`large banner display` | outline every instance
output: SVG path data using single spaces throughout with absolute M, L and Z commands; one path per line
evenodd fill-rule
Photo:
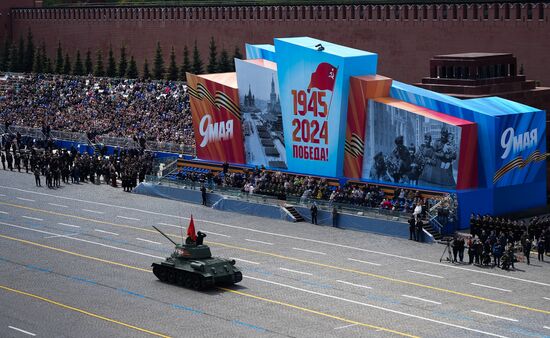
M 239 92 L 240 105 L 244 135 L 244 145 L 247 164 L 275 169 L 287 169 L 282 115 L 279 94 L 279 88 L 277 74 L 277 67 L 275 63 L 263 59 L 247 60 L 235 59 L 235 63 Z
M 350 76 L 376 74 L 377 54 L 370 53 L 310 38 L 286 38 L 284 39 L 275 39 L 275 47 L 279 82 L 287 165 L 289 170 L 309 174 L 337 177 L 343 174 L 343 153 L 344 149 L 349 83 Z
M 392 99 L 369 100 L 367 128 L 365 138 L 366 142 L 362 177 L 378 181 L 455 189 L 458 181 L 458 175 L 461 138 L 461 127 L 406 110 L 407 104 L 400 106 L 394 103 Z M 470 165 L 469 170 L 473 169 Z
M 229 73 L 202 75 L 195 75 L 186 73 L 194 131 L 195 135 L 197 155 L 200 159 L 245 164 L 241 118 L 236 77 L 236 73 Z

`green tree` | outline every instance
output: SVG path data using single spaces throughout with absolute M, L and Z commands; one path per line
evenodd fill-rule
M 225 49 L 222 49 L 221 53 L 220 54 L 220 59 L 218 65 L 218 71 L 222 73 L 229 72 L 232 70 L 232 66 L 228 53 Z
M 179 70 L 176 61 L 176 57 L 174 47 L 172 47 L 170 55 L 170 61 L 167 75 L 167 79 L 172 81 L 176 81 L 178 80 Z
M 0 71 L 7 71 L 10 63 L 10 53 L 12 46 L 10 40 L 6 37 L 0 58 Z
M 58 43 L 58 47 L 56 53 L 55 69 L 55 73 L 60 74 L 63 72 L 63 64 L 64 66 L 63 57 L 63 52 L 62 47 L 60 41 Z
M 84 64 L 85 75 L 88 75 L 93 73 L 93 63 L 90 50 L 88 50 L 86 54 L 86 56 Z
M 133 79 L 138 78 L 138 76 L 139 76 L 136 62 L 133 56 L 131 56 L 130 62 L 128 68 L 127 74 L 126 74 L 128 78 Z
M 33 65 L 32 72 L 37 73 L 43 73 L 44 71 L 44 59 L 41 48 L 38 48 L 34 54 L 34 60 Z
M 72 67 L 69 55 L 70 54 L 66 53 L 64 59 L 64 61 L 63 74 L 70 75 L 71 73 Z
M 128 69 L 128 62 L 126 54 L 126 50 L 124 46 L 123 46 L 120 51 L 120 57 L 118 69 L 118 76 L 122 78 L 124 78 Z
M 231 68 L 233 72 L 235 69 L 234 60 L 237 59 L 242 59 L 243 57 L 238 46 L 235 46 L 235 48 L 233 56 L 233 60 L 231 62 Z
M 207 69 L 208 73 L 216 73 L 218 70 L 218 62 L 217 57 L 218 59 L 217 51 L 217 47 L 215 43 L 215 41 L 213 37 L 212 36 L 210 41 L 209 48 L 209 64 L 208 62 Z
M 183 55 L 183 61 L 182 65 L 180 69 L 180 79 L 184 81 L 186 81 L 186 73 L 191 71 L 191 64 L 189 56 L 189 51 L 187 45 L 184 46 Z
M 96 61 L 96 65 L 94 73 L 94 76 L 101 77 L 105 76 L 105 73 L 103 61 L 101 50 L 98 50 L 97 52 Z
M 143 78 L 146 79 L 151 79 L 151 74 L 149 68 L 148 60 L 146 59 L 145 59 L 143 67 Z
M 80 76 L 84 75 L 84 66 L 82 62 L 81 55 L 79 50 L 77 50 L 75 63 L 74 68 L 74 75 L 76 75 Z
M 49 57 L 48 58 L 44 52 L 44 59 L 45 57 L 44 66 L 44 72 L 48 74 L 52 74 L 54 73 L 52 60 Z
M 203 73 L 203 64 L 197 45 L 197 41 L 195 40 L 193 51 L 193 62 L 192 69 L 193 73 L 198 75 Z
M 35 57 L 35 48 L 33 40 L 33 36 L 29 28 L 27 36 L 27 43 L 24 55 L 24 62 L 23 71 L 26 72 L 32 72 L 33 68 L 33 64 Z
M 106 73 L 107 77 L 116 77 L 118 73 L 117 74 L 117 69 L 116 62 L 114 56 L 113 49 L 112 51 L 112 46 L 110 46 L 108 56 L 108 62 L 107 71 Z
M 10 52 L 8 68 L 8 71 L 13 72 L 17 72 L 18 70 L 18 50 L 16 45 L 14 43 L 11 47 Z
M 18 49 L 17 70 L 19 72 L 25 72 L 25 42 L 22 36 L 20 36 Z
M 157 42 L 157 46 L 155 54 L 153 69 L 154 80 L 155 79 L 159 80 L 164 78 L 165 69 L 164 65 L 164 61 L 162 51 L 160 44 L 160 42 Z

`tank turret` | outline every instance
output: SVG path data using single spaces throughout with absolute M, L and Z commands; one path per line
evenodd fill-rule
M 194 241 L 189 235 L 185 244 L 178 244 L 154 225 L 153 228 L 175 245 L 175 249 L 173 253 L 162 262 L 152 264 L 153 272 L 156 277 L 163 282 L 175 284 L 199 290 L 220 285 L 230 285 L 242 281 L 242 273 L 235 265 L 235 260 L 229 260 L 217 257 L 213 257 L 209 247 L 203 244 L 203 239 L 207 235 L 199 231 Z

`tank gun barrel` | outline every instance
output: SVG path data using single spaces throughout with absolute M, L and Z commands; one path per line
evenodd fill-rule
M 175 245 L 179 245 L 175 242 L 163 232 L 161 230 L 154 226 L 151 226 L 156 230 L 171 242 Z

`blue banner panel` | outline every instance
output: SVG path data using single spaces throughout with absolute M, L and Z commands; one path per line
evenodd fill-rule
M 278 77 L 280 88 L 281 105 L 283 116 L 284 136 L 288 170 L 309 174 L 337 177 L 343 175 L 343 161 L 349 85 L 350 76 L 371 75 L 376 74 L 377 54 L 358 50 L 307 37 L 275 39 L 275 47 L 277 54 Z
M 274 62 L 276 61 L 275 59 L 276 55 L 274 46 L 269 44 L 254 45 L 250 44 L 245 44 L 246 52 L 246 59 L 262 59 Z

